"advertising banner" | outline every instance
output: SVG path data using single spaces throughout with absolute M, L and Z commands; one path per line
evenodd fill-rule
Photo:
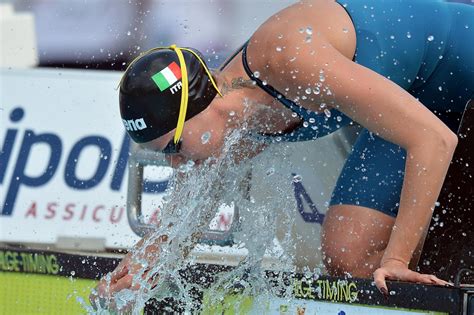
M 116 89 L 121 73 L 90 71 L 54 70 L 17 70 L 5 69 L 0 72 L 1 83 L 0 110 L 1 116 L 0 141 L 1 148 L 0 161 L 0 242 L 54 243 L 60 238 L 89 238 L 102 242 L 108 248 L 129 247 L 139 239 L 128 227 L 126 213 L 127 164 L 129 141 L 121 122 L 118 107 L 118 93 Z M 161 196 L 158 192 L 151 203 L 159 202 Z

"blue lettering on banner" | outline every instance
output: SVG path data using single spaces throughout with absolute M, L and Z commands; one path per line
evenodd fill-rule
M 59 135 L 52 133 L 36 133 L 32 130 L 27 129 L 24 134 L 18 155 L 14 161 L 16 160 L 3 204 L 0 210 L 0 215 L 7 216 L 12 215 L 19 192 L 21 187 L 40 187 L 46 185 L 55 175 L 64 152 L 62 141 Z M 94 188 L 103 181 L 111 162 L 112 146 L 110 140 L 102 136 L 94 135 L 84 137 L 74 144 L 68 155 L 64 172 L 64 180 L 67 186 L 79 190 L 86 190 Z M 101 153 L 96 170 L 91 178 L 79 179 L 76 173 L 76 169 L 82 150 L 89 146 L 99 147 Z M 109 188 L 113 191 L 120 191 L 127 168 L 130 141 L 128 135 L 124 133 L 123 139 Z M 36 177 L 28 176 L 25 172 L 33 147 L 38 144 L 46 144 L 50 151 L 48 163 L 44 170 Z M 8 167 L 12 157 L 13 150 L 19 129 L 8 129 L 0 153 L 0 185 L 3 186 Z M 154 182 L 146 180 L 142 191 L 146 193 L 163 193 L 168 185 L 168 180 Z M 22 120 L 25 114 L 24 108 L 15 107 L 10 114 L 10 122 L 17 123 Z
M 109 164 L 108 157 L 110 157 L 112 152 L 111 143 L 106 138 L 98 136 L 89 136 L 78 141 L 73 147 L 66 162 L 65 175 L 65 181 L 68 186 L 80 190 L 84 190 L 92 188 L 98 185 L 104 177 L 107 171 Z M 76 175 L 76 168 L 80 153 L 86 146 L 97 146 L 100 150 L 101 154 L 99 160 L 99 164 L 95 173 L 90 179 L 84 180 L 78 179 Z M 101 157 L 106 157 L 105 159 Z
M 297 208 L 303 219 L 306 222 L 322 224 L 324 220 L 324 214 L 319 212 L 319 211 L 304 187 L 301 181 L 297 182 L 293 181 L 294 191 L 295 197 L 297 204 Z M 311 212 L 306 212 L 304 206 L 304 202 L 306 202 Z M 294 178 L 297 174 L 292 174 Z
M 116 167 L 113 174 L 112 179 L 110 186 L 112 190 L 116 191 L 120 190 L 121 185 L 124 177 L 125 172 L 127 168 L 128 156 L 130 145 L 130 136 L 125 135 L 122 142 L 121 149 L 119 153 L 119 158 L 118 158 Z M 168 181 L 165 181 L 166 186 Z
M 0 184 L 2 184 L 7 168 L 8 161 L 12 151 L 14 142 L 17 134 L 17 130 L 10 130 L 10 128 L 7 132 L 2 150 L 0 150 Z M 16 108 L 11 112 L 10 117 L 11 122 L 18 122 L 23 118 L 24 114 L 24 110 L 21 108 Z
M 56 171 L 58 166 L 62 150 L 62 142 L 58 136 L 50 133 L 40 134 L 36 135 L 32 130 L 26 130 L 20 149 L 19 153 L 7 193 L 2 212 L 3 215 L 11 215 L 18 194 L 21 186 L 38 187 L 47 183 L 52 178 Z M 30 177 L 24 173 L 32 147 L 40 143 L 44 143 L 48 144 L 51 150 L 48 165 L 41 175 L 37 177 Z

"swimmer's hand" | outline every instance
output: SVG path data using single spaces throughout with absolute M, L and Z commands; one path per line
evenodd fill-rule
M 113 310 L 115 310 L 114 295 L 119 292 L 126 289 L 134 291 L 137 291 L 141 289 L 140 284 L 133 278 L 140 273 L 143 280 L 147 279 L 151 287 L 155 286 L 158 281 L 158 276 L 149 276 L 148 273 L 149 269 L 144 267 L 141 263 L 138 263 L 133 259 L 134 251 L 131 251 L 125 256 L 117 267 L 109 274 L 103 277 L 92 291 L 89 297 L 91 304 L 95 310 L 99 308 Z M 145 251 L 145 258 L 147 256 L 148 266 L 153 266 L 157 262 L 159 251 L 159 243 L 166 242 L 167 238 L 168 237 L 162 236 L 154 243 L 148 246 Z M 143 243 L 142 239 L 135 247 L 141 247 Z
M 102 309 L 113 310 L 117 310 L 115 301 L 114 300 L 114 295 L 124 289 L 136 290 L 140 289 L 138 284 L 133 284 L 133 277 L 139 270 L 139 266 L 134 266 L 131 260 L 130 254 L 127 254 L 114 271 L 103 277 L 92 291 L 89 297 L 90 303 L 95 310 Z M 120 311 L 124 311 L 122 308 Z
M 380 292 L 386 296 L 388 296 L 388 290 L 386 280 L 397 280 L 402 281 L 419 283 L 426 284 L 431 284 L 445 286 L 452 286 L 452 284 L 446 281 L 440 279 L 433 275 L 426 274 L 422 274 L 411 270 L 401 261 L 394 259 L 386 259 L 381 265 L 374 273 L 374 280 L 376 285 Z
M 110 276 L 106 276 L 102 278 L 96 287 L 96 294 L 103 298 L 112 296 L 115 293 L 120 291 L 124 289 L 132 289 L 132 282 L 134 274 L 139 271 L 140 266 L 134 266 L 131 262 L 131 257 L 128 253 L 122 261 L 113 272 L 110 273 Z

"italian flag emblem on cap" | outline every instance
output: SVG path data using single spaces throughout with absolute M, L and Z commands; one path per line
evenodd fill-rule
M 173 62 L 170 64 L 164 69 L 157 73 L 151 77 L 152 79 L 159 88 L 161 92 L 162 92 L 167 89 L 179 80 L 181 79 L 181 70 L 179 66 L 176 62 Z

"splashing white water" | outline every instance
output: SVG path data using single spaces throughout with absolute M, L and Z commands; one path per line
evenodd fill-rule
M 275 207 L 291 210 L 293 199 L 284 192 L 292 182 L 277 172 L 270 172 L 272 189 L 281 191 L 262 203 L 257 205 L 254 200 L 241 192 L 241 183 L 249 179 L 249 157 L 247 152 L 255 151 L 260 144 L 253 140 L 245 133 L 246 127 L 232 132 L 227 136 L 221 156 L 217 158 L 210 158 L 200 164 L 188 163 L 177 169 L 169 184 L 168 193 L 162 212 L 161 226 L 144 238 L 143 246 L 134 250 L 132 257 L 133 264 L 142 266 L 133 277 L 133 290 L 126 289 L 114 294 L 109 298 L 102 298 L 95 302 L 99 309 L 93 311 L 89 309 L 90 313 L 102 314 L 110 308 L 138 314 L 150 298 L 160 300 L 170 297 L 182 301 L 186 311 L 192 312 L 197 307 L 190 292 L 196 285 L 187 282 L 179 272 L 194 264 L 196 258 L 189 254 L 206 229 L 221 204 L 238 205 L 241 219 L 240 229 L 233 236 L 236 247 L 247 249 L 248 253 L 235 269 L 219 274 L 216 282 L 208 289 L 211 305 L 218 303 L 237 287 L 243 290 L 242 294 L 263 297 L 270 295 L 275 289 L 264 280 L 261 265 L 264 255 L 273 249 L 276 225 Z M 278 253 L 278 259 L 289 271 L 292 259 L 283 253 Z M 150 255 L 149 249 L 157 244 L 163 235 L 167 235 L 167 241 L 159 245 L 159 253 Z M 287 247 L 293 241 L 289 230 L 282 242 Z M 288 227 L 293 226 L 289 222 L 294 219 L 288 212 L 287 217 L 279 220 L 286 220 Z M 281 162 L 283 155 L 275 158 Z M 108 280 L 110 286 L 110 274 Z

